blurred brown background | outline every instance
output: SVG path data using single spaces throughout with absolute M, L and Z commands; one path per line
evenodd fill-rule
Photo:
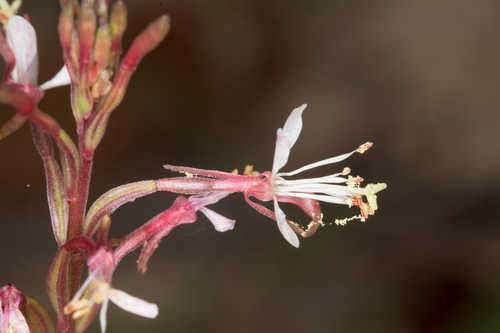
M 251 162 L 260 171 L 271 169 L 276 129 L 281 126 L 293 107 L 308 102 L 302 135 L 291 155 L 287 170 L 324 158 L 346 152 L 367 140 L 375 141 L 375 148 L 340 165 L 325 168 L 312 175 L 323 175 L 348 165 L 368 182 L 387 182 L 390 188 L 380 194 L 380 211 L 366 222 L 323 228 L 296 251 L 283 240 L 275 224 L 246 205 L 241 195 L 234 195 L 212 208 L 239 221 L 233 232 L 217 234 L 203 216 L 197 224 L 180 227 L 161 243 L 145 277 L 135 272 L 136 252 L 115 273 L 115 286 L 160 305 L 160 316 L 152 322 L 110 307 L 108 332 L 420 332 L 494 332 L 500 330 L 500 215 L 497 202 L 499 188 L 500 84 L 500 2 L 492 0 L 382 1 L 305 0 L 131 1 L 127 3 L 130 15 L 125 45 L 150 21 L 165 12 L 172 16 L 172 29 L 165 42 L 142 63 L 131 84 L 126 99 L 114 115 L 96 159 L 91 200 L 118 184 L 172 175 L 160 167 L 167 163 L 228 171 Z M 32 145 L 27 127 L 0 143 L 1 161 L 1 283 L 14 282 L 21 290 L 49 304 L 43 288 L 47 267 L 56 250 L 49 226 L 41 164 Z M 29 14 L 38 33 L 42 83 L 62 65 L 56 33 L 57 1 L 25 1 L 21 12 Z M 113 237 L 124 235 L 172 203 L 174 196 L 162 192 L 123 207 L 114 216 Z M 41 106 L 69 129 L 73 127 L 67 87 L 48 92 Z M 323 205 L 327 223 L 354 213 L 343 207 Z M 306 224 L 307 220 L 295 207 L 284 207 L 289 215 Z M 1 121 L 13 113 L 2 106 Z M 100 331 L 95 323 L 90 331 Z

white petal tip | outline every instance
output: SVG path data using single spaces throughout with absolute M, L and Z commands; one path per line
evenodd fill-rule
M 150 312 L 147 314 L 150 316 L 145 316 L 145 317 L 153 319 L 157 317 L 159 313 L 159 309 L 157 305 L 156 304 L 152 304 L 154 305 L 152 306 Z
M 113 289 L 110 297 L 111 301 L 124 310 L 146 318 L 150 318 L 151 319 L 156 318 L 159 312 L 157 304 L 150 303 L 128 294 L 120 290 Z
M 280 231 L 283 236 L 290 244 L 296 248 L 298 248 L 300 244 L 300 242 L 297 235 L 290 226 L 287 221 L 284 213 L 280 208 L 278 204 L 276 199 L 274 199 L 274 205 L 277 224 Z
M 308 104 L 303 104 L 298 107 L 294 109 L 294 111 L 297 110 L 297 112 L 301 112 L 301 113 L 307 108 Z
M 283 235 L 284 237 L 293 247 L 298 248 L 299 248 L 300 244 L 300 242 L 296 234 L 295 234 L 292 229 L 293 234 L 291 235 L 289 234 L 285 235 L 287 236 Z
M 38 72 L 37 40 L 35 31 L 31 23 L 17 14 L 9 19 L 5 27 L 7 42 L 13 53 L 16 61 L 15 66 L 11 74 L 13 82 L 14 81 L 21 84 L 34 84 L 37 82 Z
M 65 65 L 63 65 L 63 66 L 59 72 L 51 79 L 40 86 L 40 89 L 45 90 L 61 86 L 68 85 L 71 83 L 71 79 L 68 71 Z
M 224 232 L 235 229 L 234 228 L 235 224 L 236 221 L 228 218 L 217 213 L 205 207 L 203 207 L 199 210 L 210 220 L 217 232 Z

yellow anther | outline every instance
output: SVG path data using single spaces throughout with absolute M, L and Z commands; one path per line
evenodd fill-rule
M 244 170 L 243 174 L 247 176 L 256 177 L 260 175 L 261 174 L 257 171 L 253 169 L 253 165 L 246 165 Z
M 349 174 L 351 173 L 351 169 L 348 167 L 344 167 L 344 169 L 342 171 L 342 175 L 344 175 L 344 176 Z
M 79 299 L 81 300 L 76 300 L 69 303 L 64 307 L 64 313 L 67 315 L 75 311 L 81 310 L 82 309 L 88 307 L 88 300 L 86 299 Z
M 90 308 L 91 307 L 87 307 L 87 308 L 82 309 L 74 312 L 72 316 L 73 319 L 76 320 L 81 318 L 89 312 Z
M 238 175 L 239 171 L 236 167 L 234 170 L 233 169 L 231 173 L 237 175 Z
M 371 142 L 367 142 L 359 146 L 357 150 L 355 151 L 357 152 L 361 154 L 362 154 L 372 147 L 373 145 L 373 143 Z
M 22 3 L 22 0 L 16 0 L 11 3 L 13 4 L 9 4 L 7 0 L 0 0 L 0 15 L 1 13 L 3 17 L 2 19 L 2 23 L 5 24 L 12 16 L 16 15 L 16 14 L 20 7 Z

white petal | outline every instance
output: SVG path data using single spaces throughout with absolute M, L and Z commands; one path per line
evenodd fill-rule
M 234 226 L 236 221 L 228 218 L 217 213 L 205 207 L 203 207 L 199 209 L 210 221 L 214 226 L 215 230 L 219 232 L 223 232 L 234 229 Z
M 61 68 L 61 69 L 53 78 L 46 82 L 41 85 L 40 84 L 40 89 L 45 90 L 61 86 L 68 85 L 71 83 L 71 79 L 68 71 L 65 65 Z
M 294 145 L 300 134 L 302 127 L 302 114 L 308 104 L 303 104 L 293 110 L 287 119 L 283 127 L 283 131 L 285 135 L 289 137 L 290 143 L 290 149 Z
M 291 149 L 297 140 L 300 134 L 302 127 L 302 114 L 304 110 L 307 106 L 307 104 L 304 104 L 299 107 L 294 109 L 289 116 L 284 124 L 283 128 L 278 129 L 277 133 L 277 137 L 274 157 L 273 164 L 272 173 L 275 174 L 287 163 L 289 154 Z
M 344 154 L 329 158 L 310 164 L 302 167 L 293 171 L 284 173 L 279 173 L 276 175 L 281 176 L 292 176 L 300 173 L 304 171 L 324 165 L 336 163 L 346 159 L 356 152 L 356 150 L 349 153 Z
M 278 226 L 279 229 L 285 239 L 293 246 L 297 248 L 299 247 L 299 240 L 296 234 L 293 230 L 289 225 L 286 219 L 286 217 L 284 213 L 280 208 L 278 205 L 276 198 L 274 198 L 274 210 Z
M 16 15 L 10 18 L 6 26 L 6 33 L 7 41 L 14 54 L 16 60 L 16 64 L 12 74 L 12 80 L 21 84 L 36 84 L 38 75 L 38 67 L 37 44 L 36 32 L 31 24 L 24 18 Z
M 28 325 L 24 316 L 19 309 L 15 309 L 17 310 L 12 311 L 9 316 L 9 323 L 16 333 L 30 333 L 30 331 Z
M 102 333 L 105 333 L 106 328 L 107 324 L 107 317 L 106 319 L 108 304 L 109 300 L 107 298 L 103 303 L 101 307 L 99 318 L 100 322 L 101 330 Z
M 124 310 L 135 314 L 141 316 L 148 318 L 155 318 L 158 314 L 158 308 L 156 304 L 150 303 L 130 295 L 123 291 L 115 289 L 111 290 L 110 298 L 112 302 Z

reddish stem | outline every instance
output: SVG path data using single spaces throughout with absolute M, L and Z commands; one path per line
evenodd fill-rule
M 78 183 L 77 187 L 78 191 L 74 200 L 70 202 L 69 213 L 68 240 L 73 238 L 82 234 L 82 226 L 87 203 L 92 169 L 93 159 L 88 159 L 82 156 L 80 157 L 80 168 L 78 176 Z

